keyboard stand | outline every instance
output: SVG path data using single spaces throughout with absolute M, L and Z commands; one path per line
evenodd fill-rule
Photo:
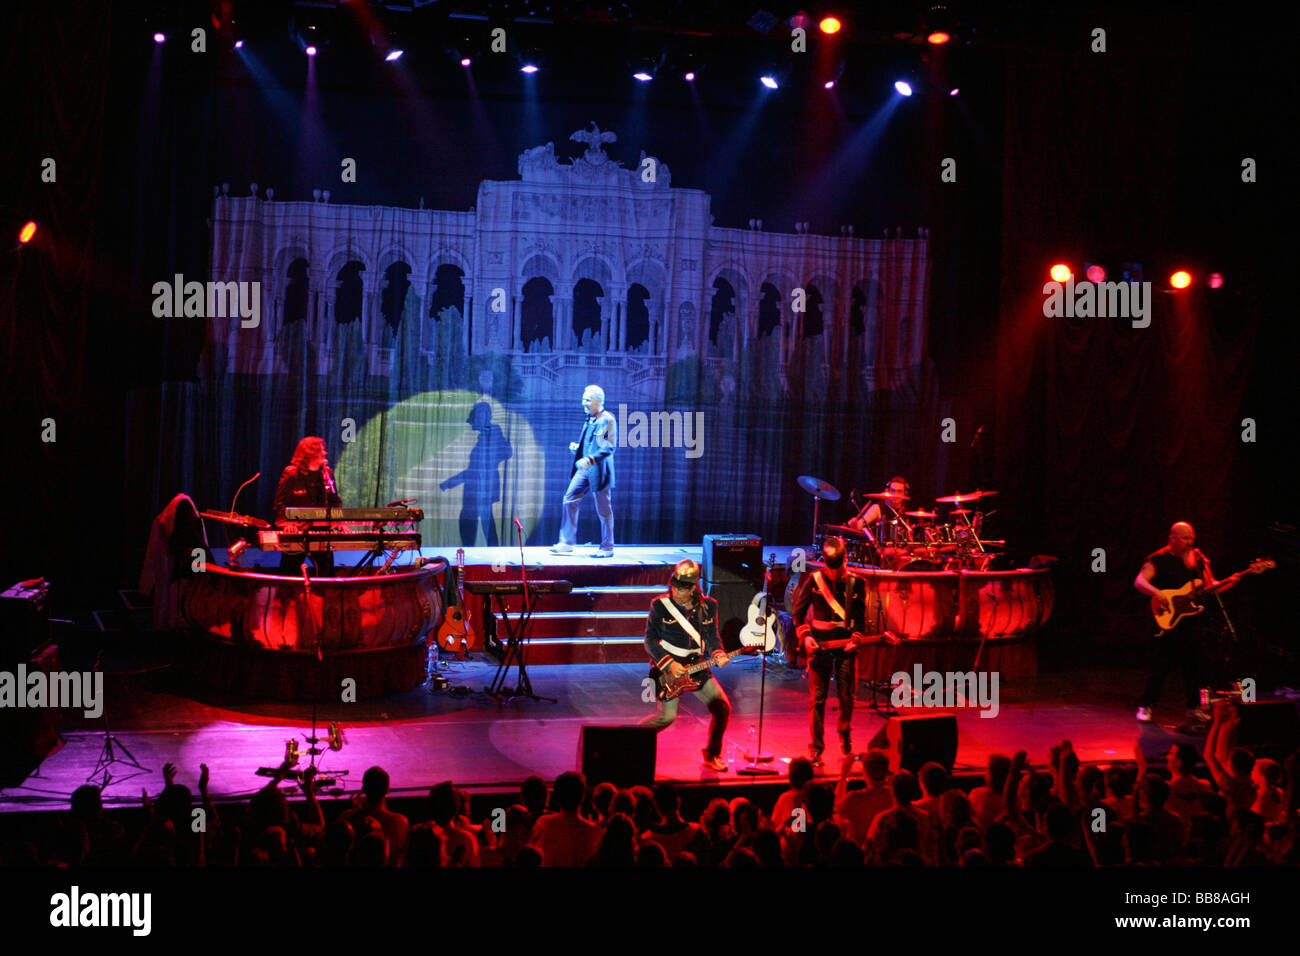
M 533 690 L 526 668 L 526 649 L 535 600 L 531 587 L 524 583 L 522 594 L 522 605 L 519 614 L 512 620 L 506 608 L 503 594 L 488 594 L 489 615 L 491 598 L 495 595 L 506 637 L 504 658 L 486 692 L 500 703 L 522 697 L 537 701 L 543 700 L 558 704 L 558 699 L 537 695 Z M 518 667 L 518 678 L 515 686 L 512 690 L 505 687 L 505 680 L 512 665 Z

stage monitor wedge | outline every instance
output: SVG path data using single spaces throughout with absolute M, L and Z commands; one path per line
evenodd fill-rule
M 583 725 L 580 732 L 578 755 L 578 764 L 589 788 L 607 780 L 620 788 L 627 788 L 637 785 L 653 786 L 657 754 L 657 728 L 634 725 Z

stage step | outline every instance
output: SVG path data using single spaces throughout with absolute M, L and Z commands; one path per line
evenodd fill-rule
M 527 659 L 528 665 L 545 665 L 644 662 L 649 666 L 649 662 L 642 637 L 549 637 L 532 639 L 529 644 Z

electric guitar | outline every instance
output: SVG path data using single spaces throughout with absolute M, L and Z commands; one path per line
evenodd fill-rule
M 877 636 L 869 636 L 863 633 L 855 632 L 848 638 L 834 640 L 822 642 L 813 637 L 813 641 L 817 644 L 816 650 L 828 649 L 833 650 L 837 649 L 852 650 L 873 643 L 899 644 L 901 640 L 890 631 L 886 631 L 882 634 Z
M 1156 599 L 1152 597 L 1151 610 L 1157 624 L 1163 632 L 1170 630 L 1184 618 L 1201 613 L 1205 608 L 1201 602 L 1204 595 L 1213 594 L 1234 585 L 1246 574 L 1257 574 L 1276 567 L 1274 559 L 1257 559 L 1247 568 L 1220 581 L 1208 588 L 1202 587 L 1202 579 L 1197 578 L 1178 589 L 1159 590 L 1158 594 L 1169 601 L 1168 609 L 1159 611 Z
M 455 602 L 452 590 L 448 586 L 447 593 L 448 608 L 439 627 L 436 638 L 438 646 L 449 651 L 456 651 L 462 660 L 466 659 L 468 647 L 467 639 L 468 633 L 467 623 L 469 616 L 462 588 L 465 555 L 464 548 L 459 548 L 456 554 L 457 570 L 455 574 L 456 587 L 454 592 Z
M 656 685 L 656 695 L 659 700 L 666 701 L 675 699 L 687 691 L 692 691 L 701 687 L 701 682 L 695 679 L 694 675 L 713 666 L 713 657 L 702 658 L 697 653 L 683 661 L 677 661 L 685 666 L 679 677 L 672 677 L 667 670 L 662 671 L 652 666 L 651 675 Z M 726 663 L 739 655 L 757 653 L 762 648 L 756 646 L 743 646 L 734 651 L 726 652 Z

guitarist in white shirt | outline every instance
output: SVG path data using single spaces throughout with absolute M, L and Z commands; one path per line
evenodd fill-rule
M 832 672 L 835 676 L 839 701 L 838 731 L 843 755 L 851 755 L 851 722 L 856 696 L 856 649 L 865 631 L 866 582 L 847 571 L 846 548 L 842 538 L 834 536 L 825 541 L 821 552 L 826 569 L 805 575 L 796 593 L 793 610 L 796 632 L 808 652 L 808 683 L 810 695 L 810 735 L 809 758 L 815 767 L 823 766 L 825 704 Z
M 676 678 L 686 669 L 682 662 L 696 655 L 711 659 L 714 666 L 725 666 L 728 658 L 717 631 L 717 602 L 699 590 L 700 564 L 687 558 L 674 566 L 668 594 L 655 600 L 650 607 L 646 628 L 645 647 L 657 670 Z M 706 668 L 697 678 L 699 685 L 692 693 L 707 706 L 711 716 L 707 745 L 702 752 L 704 764 L 717 772 L 725 772 L 729 768 L 721 755 L 724 735 L 731 710 L 730 698 Z M 640 723 L 662 729 L 674 722 L 678 709 L 678 698 L 659 700 L 656 713 Z
M 1159 635 L 1152 650 L 1153 657 L 1135 719 L 1144 723 L 1152 721 L 1152 709 L 1159 697 L 1165 678 L 1175 666 L 1183 674 L 1188 719 L 1200 723 L 1208 723 L 1208 717 L 1200 708 L 1199 690 L 1203 685 L 1205 622 L 1202 616 L 1186 617 L 1171 629 Z M 1171 526 L 1167 545 L 1147 557 L 1134 581 L 1135 588 L 1152 599 L 1154 611 L 1167 610 L 1169 601 L 1159 591 L 1177 589 L 1198 578 L 1206 588 L 1216 584 L 1208 558 L 1194 547 L 1195 531 L 1188 522 L 1177 522 Z

